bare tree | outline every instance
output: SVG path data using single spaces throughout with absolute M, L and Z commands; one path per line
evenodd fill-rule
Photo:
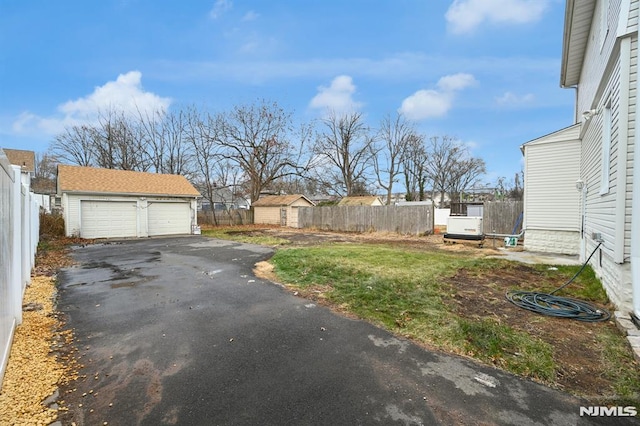
M 217 224 L 214 212 L 213 211 L 216 189 L 218 185 L 215 178 L 215 171 L 217 164 L 221 158 L 219 151 L 220 129 L 220 125 L 216 117 L 202 114 L 194 108 L 190 108 L 185 113 L 185 122 L 184 135 L 187 141 L 192 147 L 194 154 L 194 160 L 199 178 L 196 181 L 196 185 L 199 189 L 204 199 L 208 201 L 211 207 L 212 223 Z
M 252 105 L 237 106 L 230 112 L 219 116 L 220 132 L 218 142 L 221 148 L 220 156 L 238 165 L 245 175 L 248 193 L 252 202 L 258 199 L 262 190 L 283 177 L 300 173 L 300 162 L 302 157 L 306 134 L 294 134 L 291 115 L 275 103 L 262 101 Z M 298 139 L 297 145 L 292 140 L 296 135 Z
M 98 126 L 96 126 L 97 136 L 94 141 L 97 165 L 104 168 L 140 171 L 148 171 L 151 167 L 147 150 L 147 139 L 139 119 L 135 119 L 126 115 L 122 112 L 114 110 L 110 110 L 100 114 Z
M 413 134 L 409 139 L 402 158 L 402 163 L 405 180 L 406 196 L 406 201 L 422 201 L 426 200 L 426 185 L 428 181 L 427 166 L 428 156 L 424 141 L 424 136 L 417 134 Z
M 186 141 L 187 111 L 181 110 L 176 112 L 155 111 L 151 114 L 139 113 L 141 136 L 146 139 L 147 155 L 151 164 L 151 169 L 158 173 L 177 174 L 191 177 L 193 172 L 192 155 L 191 145 Z
M 509 181 L 507 178 L 503 177 L 498 178 L 496 186 L 497 196 L 501 199 L 518 200 L 522 200 L 524 195 L 524 191 L 522 181 L 523 171 L 515 173 L 513 181 Z
M 468 148 L 456 139 L 448 136 L 437 137 L 430 138 L 430 143 L 428 149 L 428 153 L 430 160 L 427 164 L 427 173 L 433 184 L 433 190 L 440 194 L 440 206 L 444 206 L 444 196 L 447 192 L 452 198 L 463 190 L 475 183 L 486 171 L 484 160 L 471 157 Z
M 34 192 L 39 193 L 55 193 L 56 189 L 56 176 L 57 160 L 53 155 L 46 153 L 35 153 L 35 172 L 33 177 L 31 180 L 31 187 Z
M 379 186 L 387 191 L 387 205 L 391 204 L 394 183 L 397 183 L 398 176 L 402 174 L 402 159 L 409 145 L 416 137 L 415 130 L 413 126 L 406 120 L 402 114 L 398 113 L 393 119 L 389 114 L 382 119 L 378 133 L 378 139 L 381 145 L 373 157 L 374 168 Z
M 457 160 L 451 174 L 449 188 L 451 201 L 457 197 L 461 201 L 460 196 L 463 191 L 471 187 L 473 187 L 486 172 L 485 161 L 479 158 L 468 157 Z
M 59 161 L 81 166 L 94 166 L 96 161 L 95 154 L 94 143 L 98 133 L 94 127 L 87 125 L 75 125 L 70 127 L 65 128 L 64 132 L 55 136 L 54 140 L 50 147 L 53 156 L 57 158 Z
M 370 181 L 369 173 L 376 151 L 374 140 L 363 120 L 361 113 L 354 112 L 339 116 L 333 113 L 323 121 L 325 125 L 325 131 L 321 133 L 317 139 L 313 150 L 315 157 L 316 178 L 327 189 L 331 189 L 337 194 L 350 196 L 357 195 L 362 195 L 367 192 Z

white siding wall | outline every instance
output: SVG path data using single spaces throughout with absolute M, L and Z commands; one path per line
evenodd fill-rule
M 586 182 L 587 190 L 585 202 L 584 245 L 581 253 L 584 259 L 593 251 L 597 243 L 592 237 L 595 232 L 602 236 L 604 243 L 591 261 L 592 266 L 601 280 L 609 296 L 619 309 L 625 311 L 630 309 L 632 300 L 630 267 L 628 262 L 631 243 L 631 200 L 633 169 L 637 83 L 637 50 L 638 0 L 610 0 L 609 21 L 609 34 L 602 49 L 598 37 L 600 30 L 600 0 L 596 8 L 578 90 L 577 113 L 594 108 L 600 112 L 583 125 L 580 177 Z M 602 191 L 602 158 L 606 107 L 610 107 L 611 127 L 610 161 L 607 167 L 609 180 L 608 191 Z M 621 5 L 628 10 L 620 10 Z
M 578 89 L 577 113 L 579 117 L 582 112 L 593 108 L 597 105 L 596 100 L 598 92 L 602 90 L 600 83 L 603 79 L 608 65 L 609 59 L 614 48 L 616 39 L 618 18 L 622 0 L 609 0 L 609 5 L 608 22 L 609 30 L 604 44 L 601 48 L 600 38 L 600 34 L 602 30 L 600 16 L 602 5 L 607 3 L 602 1 L 597 1 L 597 4 L 593 19 L 588 43 Z
M 638 0 L 630 0 L 629 17 L 627 25 L 627 32 L 630 33 L 638 30 L 638 16 L 640 1 Z
M 580 177 L 580 140 L 570 140 L 559 142 L 539 144 L 529 146 L 525 145 L 525 228 L 528 236 L 529 229 L 557 230 L 578 232 L 580 228 L 580 194 L 576 189 L 576 182 Z

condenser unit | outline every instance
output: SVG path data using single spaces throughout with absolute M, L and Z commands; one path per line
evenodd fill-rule
M 443 238 L 452 239 L 477 240 L 484 240 L 483 225 L 483 217 L 455 216 L 450 216 L 447 221 L 447 231 Z

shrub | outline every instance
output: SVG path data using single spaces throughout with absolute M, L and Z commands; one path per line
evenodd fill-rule
M 41 239 L 60 237 L 63 237 L 65 233 L 64 218 L 59 214 L 52 214 L 41 212 L 40 215 L 40 235 Z

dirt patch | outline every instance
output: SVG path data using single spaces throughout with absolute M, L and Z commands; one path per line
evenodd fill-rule
M 506 300 L 505 293 L 509 290 L 534 288 L 541 279 L 540 272 L 528 266 L 515 264 L 512 268 L 490 271 L 480 276 L 461 269 L 448 283 L 454 288 L 453 298 L 449 299 L 449 303 L 459 316 L 471 319 L 491 319 L 514 329 L 525 332 L 548 343 L 554 348 L 553 357 L 559 369 L 555 378 L 557 386 L 594 400 L 605 397 L 602 393 L 611 387 L 602 373 L 601 359 L 603 348 L 597 339 L 597 335 L 607 330 L 618 332 L 612 321 L 591 323 L 544 316 L 519 308 Z M 558 282 L 558 287 L 564 283 Z
M 482 273 L 461 270 L 446 283 L 452 287 L 452 297 L 445 302 L 462 318 L 473 319 L 489 319 L 527 333 L 549 343 L 554 349 L 554 360 L 558 366 L 555 381 L 557 387 L 586 398 L 595 403 L 611 397 L 614 391 L 602 371 L 602 353 L 607 350 L 596 337 L 603 332 L 618 332 L 613 321 L 589 323 L 559 318 L 547 317 L 524 310 L 510 303 L 504 295 L 509 290 L 531 290 L 539 287 L 542 282 L 548 287 L 557 288 L 565 282 L 555 281 L 534 268 L 524 264 L 512 263 L 506 267 Z M 499 252 L 491 246 L 481 248 L 464 244 L 445 244 L 441 235 L 419 236 L 373 233 L 351 234 L 289 229 L 263 229 L 262 233 L 289 240 L 292 245 L 306 246 L 329 242 L 372 244 L 383 244 L 427 251 L 446 250 L 479 257 L 494 256 Z M 312 287 L 297 295 L 311 299 L 322 304 L 327 304 L 324 293 L 330 289 Z M 267 262 L 257 267 L 256 274 L 270 280 L 276 279 L 271 267 Z M 340 306 L 331 306 L 338 311 L 343 311 Z M 605 306 L 608 310 L 613 310 L 613 306 Z

